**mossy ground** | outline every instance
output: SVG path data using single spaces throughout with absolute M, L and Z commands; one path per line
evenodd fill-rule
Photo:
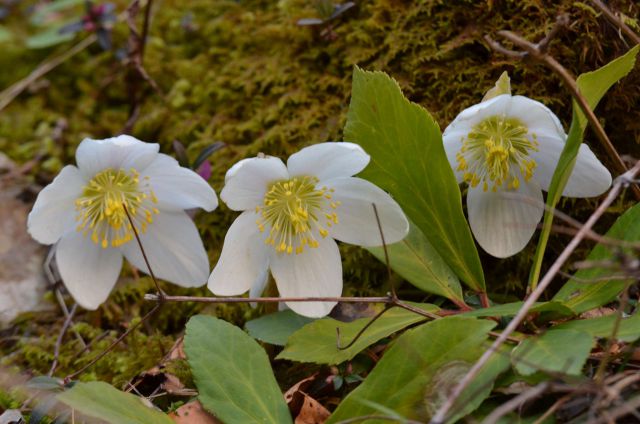
M 398 80 L 408 98 L 429 109 L 443 129 L 460 110 L 479 101 L 503 71 L 509 71 L 514 92 L 540 100 L 557 113 L 567 127 L 571 116 L 570 95 L 551 72 L 536 63 L 517 63 L 488 49 L 481 36 L 508 28 L 536 41 L 552 26 L 559 12 L 569 13 L 572 25 L 551 44 L 551 52 L 575 75 L 603 65 L 630 48 L 614 27 L 585 2 L 569 0 L 439 1 L 366 0 L 332 22 L 334 37 L 322 37 L 318 29 L 296 26 L 297 19 L 316 16 L 311 2 L 302 0 L 258 1 L 167 0 L 156 2 L 143 66 L 162 90 L 161 96 L 142 82 L 140 115 L 131 133 L 142 140 L 159 142 L 166 153 L 172 153 L 172 141 L 183 142 L 192 161 L 205 146 L 220 140 L 228 146 L 212 156 L 213 172 L 209 182 L 219 193 L 226 171 L 236 160 L 262 152 L 283 157 L 310 143 L 341 139 L 349 102 L 352 66 L 385 71 Z M 48 74 L 43 82 L 25 92 L 0 113 L 0 149 L 19 164 L 38 158 L 28 176 L 34 184 L 47 184 L 65 163 L 74 163 L 74 150 L 83 137 L 106 138 L 122 132 L 130 113 L 129 69 L 110 51 L 104 52 L 95 44 Z M 105 380 L 119 386 L 160 361 L 190 316 L 203 307 L 178 303 L 169 306 L 80 378 Z M 141 297 L 154 289 L 146 277 L 134 282 L 126 276 L 110 300 L 98 312 L 82 313 L 76 328 L 88 341 L 102 336 L 85 355 L 78 355 L 78 346 L 70 335 L 63 344 L 57 376 L 75 370 L 115 339 L 124 326 L 150 308 Z M 62 321 L 59 314 L 32 314 L 17 320 L 7 336 L 20 336 L 18 341 L 0 344 L 4 364 L 34 375 L 48 372 L 53 356 L 53 349 Z M 597 111 L 619 153 L 640 157 L 640 73 L 637 68 L 603 100 Z M 385 267 L 359 248 L 344 245 L 345 294 L 379 294 L 385 292 Z M 532 242 L 526 252 L 504 261 L 482 256 L 489 288 L 500 300 L 521 296 L 534 246 Z M 5 46 L 0 59 L 0 86 L 5 87 L 30 73 L 45 56 L 70 48 L 70 44 L 33 52 L 17 45 Z M 225 234 L 236 214 L 222 206 L 212 214 L 199 213 L 195 218 L 214 264 Z M 258 312 L 239 306 L 217 306 L 216 313 L 239 324 Z M 588 215 L 594 203 L 568 200 L 560 205 L 580 219 Z M 628 17 L 638 16 L 639 6 L 632 0 L 609 2 Z M 129 31 L 122 21 L 114 29 L 115 48 L 124 47 Z M 9 17 L 10 27 L 22 33 L 26 6 Z M 565 236 L 553 236 L 547 258 L 554 258 L 566 242 Z M 588 142 L 609 169 L 612 164 L 591 134 L 587 133 Z M 598 229 L 606 229 L 627 203 L 623 200 Z M 166 287 L 175 293 L 187 291 Z M 406 294 L 416 296 L 409 286 Z M 121 0 L 117 10 L 125 9 Z

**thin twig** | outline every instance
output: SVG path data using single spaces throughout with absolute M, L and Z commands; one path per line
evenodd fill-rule
M 605 416 L 595 419 L 589 420 L 586 424 L 606 424 L 613 423 L 617 422 L 618 418 L 621 418 L 634 412 L 640 407 L 640 396 L 636 396 L 620 406 L 614 409 L 603 414 Z
M 512 398 L 495 409 L 483 420 L 482 424 L 495 424 L 503 417 L 509 413 L 519 408 L 527 402 L 538 397 L 547 390 L 549 386 L 549 382 L 544 382 L 529 389 Z
M 254 298 L 248 297 L 211 297 L 189 296 L 177 296 L 167 295 L 162 299 L 167 302 L 185 302 L 208 303 L 247 303 L 251 302 L 260 303 L 301 302 L 333 302 L 356 303 L 390 303 L 390 296 L 380 297 L 258 297 Z M 160 300 L 158 295 L 149 293 L 144 296 L 145 300 L 158 302 Z
M 145 11 L 142 32 L 141 36 L 140 57 L 140 64 L 142 67 L 144 60 L 144 52 L 148 36 L 150 24 L 150 18 L 153 0 L 148 0 L 145 7 Z
M 391 297 L 395 300 L 398 298 L 394 283 L 393 282 L 389 256 L 387 246 L 384 235 L 376 204 L 372 202 L 372 205 L 377 225 L 381 239 L 382 246 L 384 252 L 385 262 L 387 269 L 388 276 L 391 293 Z
M 8 87 L 0 93 L 0 112 L 9 104 L 20 94 L 33 83 L 40 78 L 92 44 L 97 40 L 96 34 L 91 34 L 65 52 L 55 57 L 49 58 L 39 64 L 28 76 Z
M 636 44 L 640 44 L 640 36 L 633 31 L 622 19 L 617 17 L 602 1 L 598 0 L 590 0 L 605 16 L 608 20 L 616 26 L 628 37 Z
M 387 304 L 384 308 L 369 320 L 358 332 L 348 344 L 342 346 L 340 338 L 340 328 L 336 326 L 336 346 L 338 350 L 345 350 L 349 348 L 354 345 L 357 340 L 363 335 L 365 331 L 385 313 L 393 307 L 393 305 Z
M 69 314 L 66 318 L 58 336 L 54 349 L 54 358 L 50 369 L 48 375 L 49 377 L 53 376 L 54 372 L 57 367 L 59 358 L 61 345 L 65 334 L 72 322 L 72 319 L 77 309 L 77 304 L 74 304 L 69 312 Z
M 464 377 L 460 381 L 446 401 L 438 410 L 431 420 L 431 424 L 440 424 L 445 422 L 450 409 L 466 387 L 470 384 L 490 358 L 525 319 L 529 311 L 544 292 L 558 272 L 579 244 L 585 237 L 587 233 L 615 200 L 624 186 L 640 172 L 640 160 L 630 170 L 616 179 L 611 190 L 603 201 L 587 221 L 582 228 L 570 242 L 549 269 L 536 288 L 527 299 L 516 315 L 491 346 L 478 360 Z
M 157 291 L 159 295 L 158 301 L 162 303 L 162 299 L 165 295 L 165 292 L 161 289 L 151 267 L 147 256 L 135 225 L 125 203 L 121 203 L 126 214 L 133 231 L 144 260 L 147 266 L 149 275 L 150 275 L 155 285 Z
M 627 172 L 627 167 L 610 140 L 600 122 L 589 105 L 587 99 L 583 96 L 573 75 L 552 56 L 538 47 L 538 44 L 534 44 L 528 41 L 511 31 L 503 30 L 498 32 L 498 35 L 508 40 L 525 51 L 529 57 L 546 65 L 560 77 L 571 93 L 575 101 L 577 102 L 603 147 L 613 162 L 617 170 L 620 174 Z M 568 21 L 564 15 L 559 15 L 556 24 L 550 33 L 556 34 L 559 28 L 566 25 Z M 634 184 L 632 187 L 636 199 L 640 200 L 640 187 Z M 492 47 L 496 44 L 492 42 Z
M 538 44 L 534 44 L 524 39 L 518 35 L 510 31 L 505 30 L 497 31 L 500 36 L 510 41 L 515 45 L 523 50 L 526 55 L 513 55 L 517 52 L 502 48 L 496 48 L 500 44 L 486 35 L 485 37 L 490 46 L 499 52 L 514 57 L 524 58 L 529 57 L 544 64 L 557 74 L 571 93 L 573 98 L 578 104 L 596 135 L 614 164 L 618 172 L 622 174 L 627 171 L 627 167 L 610 140 L 599 121 L 593 112 L 586 99 L 580 91 L 575 79 L 566 68 L 565 68 L 552 56 L 546 52 L 546 47 L 550 41 L 551 35 L 555 35 L 561 27 L 566 26 L 568 19 L 565 15 L 559 15 L 553 28 L 544 40 Z M 640 187 L 634 184 L 632 188 L 635 198 L 640 201 Z
M 81 374 L 96 363 L 115 348 L 118 344 L 156 312 L 156 311 L 162 307 L 162 303 L 158 303 L 146 314 L 136 323 L 132 325 L 122 334 L 103 351 L 101 352 L 87 364 L 78 370 L 68 375 L 64 379 L 64 383 L 67 384 L 71 381 L 76 377 Z

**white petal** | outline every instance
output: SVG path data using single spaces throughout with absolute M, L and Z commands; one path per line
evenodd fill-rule
M 522 182 L 519 191 L 499 191 L 494 193 L 490 190 L 485 193 L 481 187 L 469 188 L 467 202 L 470 226 L 475 237 L 482 248 L 493 256 L 503 258 L 516 254 L 523 249 L 531 238 L 543 213 L 543 201 L 541 189 L 537 183 L 532 180 L 528 183 L 524 183 L 521 178 Z
M 267 189 L 270 184 L 277 181 L 290 179 L 285 165 L 280 159 L 273 157 L 259 157 L 241 160 L 230 168 L 225 177 L 225 185 L 220 195 L 221 198 L 231 210 L 243 210 L 252 209 L 261 204 Z
M 151 185 L 158 199 L 159 207 L 171 210 L 180 210 L 196 208 L 201 208 L 207 211 L 213 211 L 218 205 L 216 194 L 209 184 L 199 175 L 191 170 L 180 166 L 175 159 L 164 154 L 158 154 L 152 163 L 141 173 L 142 177 L 148 176 Z
M 384 191 L 368 181 L 354 177 L 343 177 L 329 180 L 324 182 L 327 187 L 335 189 L 331 200 L 335 202 L 341 202 L 335 210 L 339 222 L 328 228 L 331 237 L 347 243 L 363 246 L 378 246 L 382 245 L 380 233 L 373 208 L 375 203 L 378 213 L 386 244 L 391 244 L 401 240 L 407 235 L 409 228 L 407 219 L 399 205 Z
M 563 191 L 563 196 L 574 197 L 593 197 L 602 194 L 610 187 L 612 180 L 611 174 L 595 156 L 588 146 L 583 143 L 580 147 L 573 171 Z M 533 152 L 531 156 L 535 160 L 537 165 L 533 176 L 540 184 L 543 190 L 547 191 L 564 145 L 564 140 L 556 137 L 539 137 L 540 146 L 538 152 Z
M 457 170 L 458 166 L 456 155 L 460 150 L 462 146 L 462 140 L 466 135 L 467 133 L 460 131 L 450 131 L 447 135 L 443 135 L 443 142 L 446 155 L 448 161 L 454 172 L 456 179 L 459 184 L 463 182 L 463 178 L 464 172 Z
M 266 272 L 268 268 L 268 251 L 269 247 L 265 245 L 255 222 L 258 216 L 254 211 L 245 211 L 233 222 L 226 235 L 220 257 L 208 280 L 208 287 L 214 294 L 223 296 L 238 295 L 243 293 L 250 289 L 258 289 L 261 282 L 266 279 Z
M 67 289 L 79 305 L 90 310 L 95 310 L 107 299 L 117 280 L 122 266 L 122 254 L 119 249 L 110 248 L 104 249 L 91 241 L 89 237 L 83 237 L 81 232 L 72 231 L 63 236 L 57 245 L 56 254 L 56 260 L 60 275 Z
M 29 232 L 34 239 L 43 244 L 52 244 L 59 240 L 66 231 L 72 229 L 75 224 L 75 200 L 81 195 L 85 181 L 81 176 L 79 170 L 74 166 L 69 165 L 64 167 L 55 179 L 39 193 L 33 208 L 28 217 L 27 226 Z
M 462 136 L 468 134 L 474 126 L 486 118 L 497 115 L 503 115 L 507 112 L 511 97 L 510 95 L 505 94 L 493 98 L 484 102 L 479 103 L 468 108 L 459 113 L 455 119 L 448 125 L 443 134 L 443 138 L 448 137 L 454 138 L 459 141 Z
M 101 140 L 85 139 L 81 142 L 76 151 L 76 162 L 82 174 L 85 178 L 90 179 L 97 173 L 102 170 L 107 168 L 128 170 L 133 168 L 140 172 L 150 164 L 155 158 L 159 150 L 159 145 L 155 143 L 146 143 L 128 135 L 121 135 L 116 137 Z
M 527 125 L 530 133 L 534 133 L 539 137 L 543 135 L 553 137 L 567 138 L 562 125 L 556 115 L 548 108 L 544 104 L 524 96 L 513 96 L 507 110 L 507 114 L 517 118 Z
M 271 261 L 271 270 L 281 297 L 339 297 L 342 292 L 342 268 L 339 251 L 336 243 L 330 237 L 319 242 L 319 247 L 307 249 L 302 254 L 278 254 L 274 252 Z M 287 302 L 287 306 L 300 315 L 311 317 L 321 317 L 327 315 L 337 302 Z
M 587 145 L 583 143 L 580 147 L 574 168 L 563 191 L 563 196 L 574 197 L 594 197 L 600 195 L 609 189 L 612 183 L 612 177 L 610 173 L 596 157 Z
M 287 162 L 287 167 L 291 176 L 299 176 L 304 175 L 315 176 L 321 181 L 332 178 L 339 177 L 348 177 L 356 174 L 363 170 L 370 161 L 370 157 L 359 145 L 348 142 L 326 142 L 309 146 L 290 156 Z
M 161 210 L 159 214 L 154 216 L 154 222 L 148 226 L 146 233 L 140 233 L 140 238 L 153 272 L 157 278 L 185 287 L 197 287 L 205 284 L 209 271 L 209 264 L 208 257 L 194 223 L 187 214 L 181 211 L 177 212 Z M 143 272 L 148 273 L 148 268 L 135 238 L 121 247 L 128 261 Z

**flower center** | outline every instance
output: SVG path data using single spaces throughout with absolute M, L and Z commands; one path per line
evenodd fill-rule
M 83 189 L 82 195 L 75 202 L 78 213 L 76 219 L 78 223 L 77 230 L 86 236 L 90 231 L 92 241 L 106 249 L 109 245 L 113 247 L 118 247 L 130 241 L 134 235 L 132 226 L 127 216 L 127 210 L 138 231 L 145 233 L 147 229 L 147 225 L 153 222 L 153 214 L 158 214 L 159 210 L 152 205 L 158 201 L 149 184 L 146 176 L 141 184 L 138 172 L 132 168 L 129 173 L 122 170 L 114 170 L 109 168 L 100 172 L 93 177 Z
M 268 235 L 265 239 L 265 243 L 273 246 L 277 252 L 285 252 L 290 254 L 294 251 L 298 254 L 303 252 L 305 247 L 315 248 L 319 245 L 315 233 L 319 234 L 323 238 L 328 235 L 328 230 L 321 224 L 323 220 L 328 228 L 339 222 L 335 209 L 340 205 L 340 201 L 332 201 L 333 190 L 326 187 L 319 188 L 315 185 L 320 181 L 315 177 L 303 176 L 273 183 L 265 195 L 263 205 L 256 207 L 256 212 L 260 214 L 260 218 L 256 222 L 260 231 L 264 232 L 268 227 Z
M 488 190 L 490 183 L 494 192 L 506 182 L 508 189 L 518 189 L 520 184 L 519 175 L 527 181 L 532 177 L 537 163 L 529 156 L 531 151 L 538 151 L 538 144 L 536 135 L 532 133 L 530 138 L 527 126 L 519 119 L 500 116 L 492 116 L 475 125 L 466 137 L 462 139 L 462 146 L 456 157 L 458 165 L 457 170 L 464 172 L 464 180 L 474 188 L 482 181 L 484 191 Z

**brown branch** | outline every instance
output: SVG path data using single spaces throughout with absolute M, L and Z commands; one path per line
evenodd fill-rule
M 590 0 L 605 16 L 608 20 L 616 26 L 628 37 L 636 44 L 640 44 L 640 36 L 633 31 L 622 19 L 617 17 L 602 1 L 598 0 Z
M 615 200 L 624 186 L 640 172 L 640 161 L 638 161 L 633 168 L 615 180 L 612 188 L 603 201 L 587 221 L 582 228 L 570 242 L 549 269 L 536 288 L 527 299 L 517 314 L 490 347 L 478 360 L 464 377 L 460 381 L 446 401 L 438 410 L 431 420 L 431 424 L 440 424 L 445 422 L 448 414 L 455 402 L 486 364 L 490 358 L 525 319 L 529 311 L 544 292 L 563 265 L 593 226 Z
M 568 89 L 586 117 L 591 127 L 619 173 L 623 174 L 627 171 L 627 167 L 610 140 L 585 98 L 580 91 L 575 79 L 568 70 L 561 65 L 554 57 L 547 53 L 547 47 L 552 37 L 558 33 L 560 29 L 568 24 L 568 19 L 566 15 L 560 15 L 551 31 L 540 43 L 534 44 L 524 39 L 511 31 L 504 30 L 498 31 L 498 35 L 508 40 L 523 51 L 517 52 L 503 48 L 499 43 L 486 36 L 485 38 L 492 48 L 511 57 L 515 57 L 523 59 L 530 58 L 544 64 L 557 74 Z M 640 201 L 640 187 L 634 184 L 632 188 L 635 198 Z
M 496 408 L 483 420 L 483 424 L 495 424 L 506 415 L 515 410 L 523 406 L 527 402 L 538 397 L 546 391 L 549 387 L 549 382 L 543 382 L 523 392 Z
M 164 291 L 161 289 L 150 264 L 147 256 L 139 236 L 138 232 L 127 208 L 125 203 L 122 203 L 122 206 L 125 212 L 134 233 L 137 242 L 142 254 L 145 263 L 148 269 L 149 274 L 154 282 L 159 297 L 158 301 L 162 303 L 162 300 L 165 295 Z
M 77 309 L 77 304 L 74 304 L 66 318 L 58 336 L 54 349 L 54 358 L 50 369 L 48 375 L 49 377 L 53 376 L 54 372 L 57 367 L 59 358 L 61 345 L 65 334 L 72 322 L 72 319 Z
M 155 313 L 159 309 L 160 309 L 163 303 L 158 303 L 146 314 L 136 323 L 132 325 L 122 334 L 103 351 L 101 352 L 87 364 L 78 370 L 66 376 L 63 380 L 66 385 L 73 379 L 81 374 L 96 363 L 115 348 L 115 347 L 133 331 L 137 328 Z

